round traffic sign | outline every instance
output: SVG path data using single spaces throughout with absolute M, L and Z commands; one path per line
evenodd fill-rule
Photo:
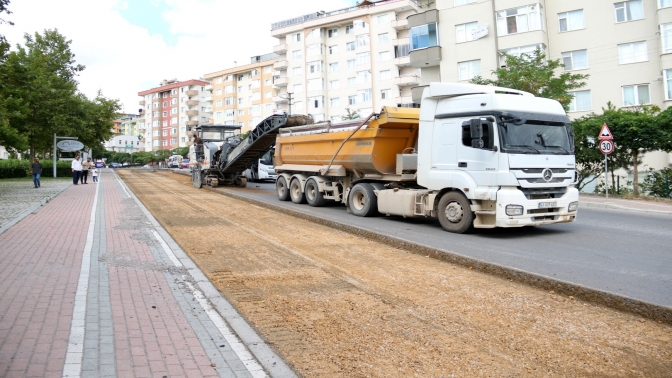
M 609 140 L 602 140 L 600 141 L 599 142 L 599 148 L 602 153 L 607 155 L 612 153 L 614 149 L 613 141 Z

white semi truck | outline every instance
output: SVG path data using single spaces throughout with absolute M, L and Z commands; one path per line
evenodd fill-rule
M 343 202 L 354 215 L 367 216 L 378 214 L 407 217 L 436 217 L 446 231 L 461 233 L 480 228 L 533 226 L 576 221 L 579 195 L 574 185 L 576 180 L 573 134 L 569 119 L 558 101 L 537 97 L 525 92 L 503 88 L 466 84 L 432 83 L 423 92 L 420 109 L 385 107 L 383 111 L 355 124 L 320 124 L 281 128 L 275 142 L 276 191 L 279 199 L 319 206 L 331 201 Z

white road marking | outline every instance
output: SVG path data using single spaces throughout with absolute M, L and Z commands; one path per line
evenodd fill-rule
M 80 377 L 81 373 L 83 354 L 83 347 L 85 331 L 86 308 L 89 278 L 90 272 L 90 261 L 93 242 L 96 212 L 99 190 L 99 186 L 95 186 L 96 188 L 93 204 L 91 211 L 88 231 L 81 266 L 80 274 L 75 298 L 71 328 L 63 373 L 62 377 Z
M 151 231 L 156 239 L 158 240 L 163 249 L 166 254 L 176 267 L 180 267 L 184 266 L 182 264 L 164 240 L 160 235 L 155 229 L 151 229 Z

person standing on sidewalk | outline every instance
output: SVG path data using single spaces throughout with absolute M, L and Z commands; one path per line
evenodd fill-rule
M 73 160 L 71 164 L 71 168 L 73 173 L 73 183 L 74 185 L 78 185 L 78 181 L 79 181 L 82 169 L 82 164 L 80 160 L 80 156 L 76 154 L 75 160 Z
M 40 177 L 43 167 L 41 163 L 39 162 L 39 158 L 35 157 L 34 162 L 31 166 L 32 168 L 32 172 L 33 180 L 35 187 L 35 188 L 39 188 L 41 186 Z
M 80 179 L 82 184 L 88 184 L 88 173 L 91 166 L 91 158 L 87 158 L 87 160 L 86 161 L 82 161 L 82 168 L 81 179 Z
M 93 171 L 92 169 L 92 174 L 93 182 L 96 183 L 98 182 L 98 170 L 94 165 Z

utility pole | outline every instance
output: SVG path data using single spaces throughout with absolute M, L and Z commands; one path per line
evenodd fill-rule
M 293 106 L 292 99 L 292 94 L 294 93 L 289 92 L 287 93 L 288 105 L 288 114 L 290 115 L 292 114 L 291 109 L 292 104 Z

